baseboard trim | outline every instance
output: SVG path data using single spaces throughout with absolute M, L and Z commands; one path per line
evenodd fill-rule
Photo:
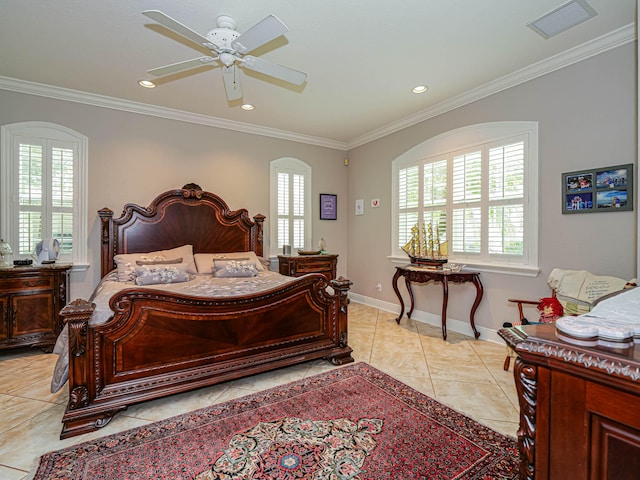
M 380 300 L 355 293 L 350 292 L 349 297 L 352 302 L 358 303 L 380 309 L 398 315 L 401 307 L 397 304 Z M 473 332 L 468 320 L 465 321 L 447 317 L 447 330 L 450 332 L 456 332 L 473 337 Z M 413 310 L 412 319 L 420 322 L 439 327 L 441 326 L 441 316 L 418 310 Z M 504 344 L 504 340 L 499 337 L 496 330 L 477 325 L 475 326 L 481 335 L 479 339 L 501 344 Z

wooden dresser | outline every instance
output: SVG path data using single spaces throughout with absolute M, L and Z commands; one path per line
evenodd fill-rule
M 51 265 L 4 268 L 0 268 L 0 349 L 14 348 L 28 346 L 37 346 L 46 351 L 51 351 L 62 328 L 61 318 L 59 312 L 66 305 L 67 300 L 69 280 L 68 271 L 72 265 L 51 264 Z
M 514 368 L 514 374 L 520 407 L 520 425 L 518 431 L 518 441 L 521 462 L 520 479 L 595 479 L 628 480 L 640 478 L 640 343 L 626 349 L 578 346 L 558 339 L 554 324 L 521 326 L 500 330 L 499 334 L 518 354 Z
M 337 258 L 338 254 L 323 254 L 321 255 L 278 255 L 279 265 L 279 273 L 284 275 L 298 277 L 310 273 L 320 273 L 325 275 L 329 281 L 336 278 Z

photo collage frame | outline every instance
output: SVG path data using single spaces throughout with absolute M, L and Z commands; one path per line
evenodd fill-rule
M 562 214 L 605 212 L 633 210 L 633 164 L 621 165 L 576 171 L 562 174 L 563 196 Z

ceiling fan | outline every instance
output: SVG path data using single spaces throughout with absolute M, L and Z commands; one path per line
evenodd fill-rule
M 305 81 L 308 74 L 250 55 L 246 54 L 284 34 L 288 31 L 286 25 L 273 15 L 268 16 L 242 34 L 235 31 L 236 25 L 234 19 L 226 15 L 219 15 L 216 20 L 217 28 L 210 31 L 204 36 L 196 32 L 160 11 L 156 10 L 148 10 L 141 13 L 187 39 L 210 50 L 213 55 L 200 57 L 148 70 L 150 74 L 157 76 L 169 75 L 210 64 L 222 67 L 222 73 L 227 97 L 229 101 L 240 99 L 243 95 L 238 72 L 238 67 L 258 72 L 287 82 L 296 85 L 302 85 Z

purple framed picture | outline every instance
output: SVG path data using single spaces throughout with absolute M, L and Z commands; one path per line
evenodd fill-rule
M 337 195 L 333 194 L 324 194 L 320 193 L 320 220 L 337 220 Z

